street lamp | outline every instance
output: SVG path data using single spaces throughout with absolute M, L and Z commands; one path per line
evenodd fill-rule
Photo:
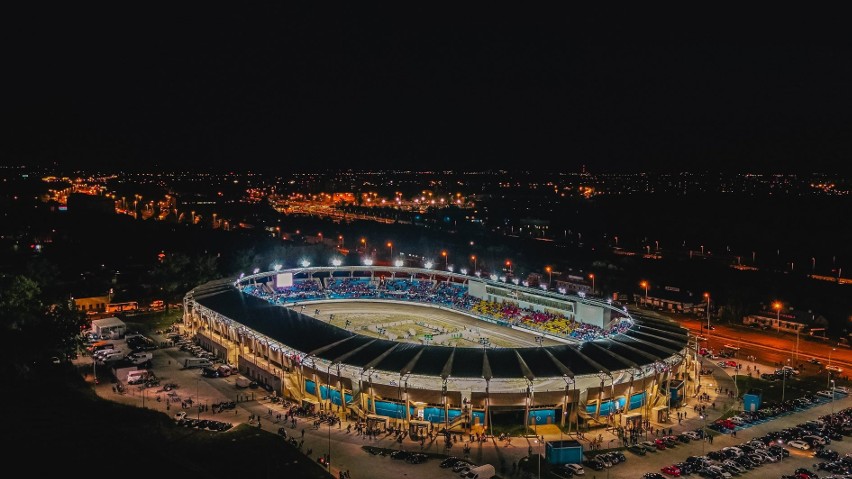
M 552 283 L 552 267 L 550 266 L 546 266 L 545 269 L 549 276 L 548 286 L 550 286 Z
M 390 256 L 392 259 L 393 255 L 393 243 L 388 241 L 387 246 L 390 250 Z
M 448 255 L 447 251 L 442 251 L 441 254 L 441 256 L 443 256 L 445 260 L 445 268 L 448 267 Z
M 832 353 L 837 349 L 833 347 L 829 353 L 829 358 L 827 368 L 826 366 L 827 374 L 830 381 L 831 373 L 830 367 L 831 365 L 831 359 Z M 828 384 L 827 382 L 827 386 L 828 388 Z
M 596 291 L 595 284 L 595 275 L 592 273 L 590 273 L 588 277 L 591 279 L 592 283 L 592 294 L 594 295 Z
M 832 395 L 831 404 L 831 414 L 833 415 L 834 410 L 835 390 L 835 382 L 834 380 L 830 380 L 831 390 Z
M 704 455 L 705 449 L 705 445 L 707 433 L 706 428 L 706 415 L 701 413 L 700 418 L 701 418 L 703 422 L 702 433 L 702 455 Z
M 788 372 L 787 370 L 782 370 L 782 403 L 784 403 L 785 397 L 786 383 L 786 379 Z M 787 359 L 788 364 L 790 363 L 790 359 Z
M 780 312 L 782 308 L 782 306 L 781 302 L 777 301 L 775 302 L 774 302 L 772 306 L 776 311 L 776 321 L 777 331 L 780 332 Z
M 361 237 L 360 242 L 363 246 L 363 249 L 365 255 L 367 251 L 367 246 L 366 239 Z
M 710 295 L 707 291 L 706 293 L 705 291 L 704 296 L 705 297 L 707 302 L 706 308 L 707 330 L 709 335 L 710 327 Z
M 645 292 L 645 298 L 644 302 L 645 306 L 647 306 L 648 298 L 648 292 L 649 284 L 648 282 L 644 280 L 640 282 L 640 286 L 644 288 Z
M 477 259 L 476 255 L 471 255 L 471 259 L 474 263 L 474 272 L 476 272 L 477 268 Z
M 508 271 L 511 275 L 512 271 L 512 262 L 509 260 L 507 260 L 506 263 L 505 263 L 508 269 Z

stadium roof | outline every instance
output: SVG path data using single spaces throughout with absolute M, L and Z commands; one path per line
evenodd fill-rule
M 205 288 L 193 295 L 196 302 L 286 346 L 327 361 L 343 363 L 365 369 L 371 368 L 403 375 L 407 374 L 463 378 L 538 378 L 594 374 L 641 367 L 677 354 L 687 345 L 687 331 L 673 322 L 645 317 L 635 318 L 635 324 L 630 330 L 609 338 L 580 343 L 544 347 L 498 348 L 427 346 L 364 336 L 320 321 L 314 318 L 223 285 L 215 288 Z

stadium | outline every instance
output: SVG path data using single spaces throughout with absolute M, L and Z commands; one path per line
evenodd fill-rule
M 534 428 L 553 424 L 572 430 L 610 424 L 629 426 L 668 421 L 668 413 L 686 394 L 684 383 L 698 365 L 689 352 L 687 331 L 670 321 L 629 314 L 627 308 L 613 301 L 528 287 L 493 276 L 486 278 L 428 268 L 372 266 L 307 267 L 268 271 L 198 286 L 184 296 L 184 325 L 204 347 L 271 391 L 315 411 L 321 410 L 366 422 L 369 428 L 403 427 L 415 434 L 430 428 L 487 433 L 493 424 Z

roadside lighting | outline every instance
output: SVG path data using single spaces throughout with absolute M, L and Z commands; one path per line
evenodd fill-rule
M 442 251 L 441 254 L 441 256 L 443 256 L 445 260 L 445 267 L 447 267 L 449 266 L 448 261 L 448 255 L 447 251 Z
M 707 302 L 706 309 L 707 329 L 709 335 L 710 327 L 710 294 L 706 291 L 703 295 Z
M 595 275 L 592 273 L 591 273 L 587 276 L 591 279 L 592 283 L 592 293 L 594 296 L 595 292 Z
M 552 282 L 552 267 L 550 266 L 546 266 L 545 269 L 549 276 L 548 284 L 549 286 Z
M 777 331 L 780 332 L 780 312 L 782 308 L 782 303 L 778 301 L 775 301 L 772 306 L 776 311 L 776 323 Z
M 476 255 L 471 255 L 471 259 L 474 263 L 474 271 L 478 270 L 477 269 L 477 259 Z
M 644 288 L 645 292 L 645 304 L 647 307 L 648 297 L 648 292 L 649 284 L 648 282 L 643 280 L 643 281 L 640 282 L 640 286 Z
M 390 256 L 392 259 L 393 255 L 393 243 L 391 242 L 387 242 L 387 246 L 390 250 Z

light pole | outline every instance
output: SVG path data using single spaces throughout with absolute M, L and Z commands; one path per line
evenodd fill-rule
M 701 418 L 703 423 L 702 432 L 702 455 L 704 455 L 705 449 L 705 443 L 707 438 L 706 423 L 706 415 L 701 413 L 700 418 Z
M 782 370 L 783 373 L 782 378 L 782 403 L 784 403 L 785 397 L 786 383 L 786 379 L 788 372 L 787 370 Z M 788 364 L 790 360 L 791 359 L 787 359 Z
M 361 238 L 360 241 L 360 242 L 363 246 L 363 251 L 366 256 L 367 252 L 367 243 L 365 238 Z
M 509 274 L 513 273 L 512 272 L 512 264 L 511 260 L 507 260 L 505 263 L 508 269 Z
M 831 359 L 832 353 L 837 349 L 833 347 L 829 353 L 829 357 L 828 364 L 826 368 L 829 381 L 830 381 L 831 373 L 830 367 L 831 365 Z M 827 383 L 827 388 L 828 386 L 831 383 Z
M 390 254 L 391 260 L 393 257 L 393 243 L 388 241 L 387 246 L 390 250 Z
M 441 254 L 444 257 L 445 261 L 445 270 L 448 266 L 448 255 L 447 251 L 442 251 Z
M 476 273 L 477 269 L 477 259 L 476 255 L 472 255 L 471 258 L 471 259 L 474 263 L 474 273 Z
M 832 395 L 831 404 L 831 414 L 833 415 L 834 410 L 835 390 L 835 382 L 834 380 L 830 380 L 831 390 Z
M 644 300 L 644 304 L 647 308 L 648 296 L 648 290 L 649 286 L 648 282 L 644 280 L 640 282 L 640 286 L 644 288 L 645 292 Z
M 780 332 L 780 312 L 782 308 L 782 306 L 781 302 L 777 301 L 773 303 L 773 307 L 776 311 L 776 318 L 777 332 Z
M 594 295 L 596 291 L 595 284 L 595 275 L 592 273 L 590 273 L 588 277 L 591 279 L 592 283 L 592 294 Z
M 545 269 L 549 276 L 548 287 L 550 287 L 552 283 L 552 267 L 550 266 L 546 266 Z
M 706 309 L 707 331 L 709 336 L 710 328 L 710 296 L 709 292 L 704 292 L 704 296 L 707 302 Z

